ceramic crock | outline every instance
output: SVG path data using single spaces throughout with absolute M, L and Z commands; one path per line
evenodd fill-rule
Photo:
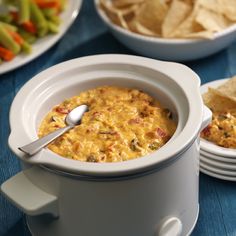
M 193 229 L 198 217 L 199 135 L 200 131 L 208 124 L 211 118 L 211 113 L 203 104 L 199 90 L 200 84 L 200 79 L 195 73 L 184 65 L 133 56 L 111 54 L 85 57 L 65 62 L 50 68 L 42 72 L 26 83 L 16 96 L 11 107 L 10 116 L 11 133 L 9 137 L 9 145 L 11 149 L 21 160 L 24 167 L 22 171 L 1 185 L 1 192 L 14 204 L 26 214 L 29 228 L 34 236 L 120 236 L 189 235 Z M 76 161 L 61 157 L 46 148 L 30 157 L 22 153 L 18 148 L 36 139 L 38 126 L 44 115 L 56 104 L 83 91 L 102 85 L 113 85 L 141 89 L 160 101 L 163 105 L 171 110 L 178 125 L 175 133 L 168 143 L 157 151 L 146 156 L 133 160 L 115 163 L 91 163 Z

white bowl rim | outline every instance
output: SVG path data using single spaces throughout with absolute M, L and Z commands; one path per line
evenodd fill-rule
M 200 79 L 197 74 L 187 67 L 181 64 L 177 63 L 160 61 L 143 57 L 118 54 L 109 54 L 105 55 L 101 55 L 89 56 L 70 60 L 51 67 L 40 73 L 25 84 L 20 90 L 13 101 L 10 112 L 10 121 L 11 133 L 9 137 L 9 145 L 13 152 L 22 160 L 34 164 L 43 164 L 58 169 L 69 172 L 97 176 L 117 176 L 143 172 L 157 167 L 164 163 L 174 160 L 194 142 L 198 136 L 201 128 L 203 117 L 203 104 L 200 93 Z M 136 65 L 141 66 L 164 73 L 172 79 L 173 83 L 177 83 L 180 88 L 184 93 L 189 105 L 189 111 L 188 118 L 184 127 L 178 136 L 173 142 L 168 143 L 158 150 L 159 159 L 151 158 L 156 152 L 140 158 L 123 162 L 109 163 L 92 163 L 82 162 L 60 157 L 56 154 L 46 149 L 43 150 L 32 157 L 28 157 L 18 150 L 19 144 L 19 138 L 24 138 L 29 142 L 34 140 L 28 136 L 22 125 L 15 121 L 15 117 L 19 116 L 19 107 L 22 107 L 22 102 L 24 103 L 32 89 L 38 87 L 42 81 L 49 80 L 62 72 L 68 71 L 80 67 L 91 65 L 96 65 L 102 63 L 108 65 L 114 63 L 125 63 L 125 65 Z M 194 109 L 191 105 L 190 101 L 194 101 Z
M 105 22 L 112 28 L 113 28 L 121 33 L 126 35 L 132 38 L 141 40 L 145 41 L 149 41 L 154 43 L 158 43 L 172 45 L 184 45 L 197 43 L 204 42 L 208 42 L 213 41 L 219 38 L 234 32 L 236 31 L 236 23 L 219 32 L 215 33 L 214 32 L 214 37 L 211 39 L 206 39 L 202 38 L 196 39 L 188 38 L 190 39 L 182 38 L 163 38 L 151 36 L 148 36 L 136 33 L 128 30 L 112 22 L 98 5 L 98 0 L 94 0 L 94 4 L 97 11 L 99 15 L 103 20 Z

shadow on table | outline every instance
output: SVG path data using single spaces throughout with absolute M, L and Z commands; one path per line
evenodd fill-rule
M 110 33 L 106 32 L 107 33 L 102 34 L 83 44 L 77 46 L 70 50 L 60 58 L 59 57 L 55 63 L 55 64 L 68 60 L 76 58 L 90 55 L 103 54 L 112 54 L 110 53 L 119 54 L 131 54 L 135 55 L 135 53 L 130 50 L 117 41 Z

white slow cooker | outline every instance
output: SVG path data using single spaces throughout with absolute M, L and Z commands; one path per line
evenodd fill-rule
M 68 61 L 52 67 L 42 72 L 26 83 L 16 96 L 12 104 L 10 115 L 11 133 L 9 139 L 9 145 L 11 149 L 21 160 L 24 167 L 22 171 L 1 185 L 2 192 L 7 198 L 27 215 L 27 221 L 29 228 L 33 235 L 38 236 L 151 236 L 158 235 L 162 236 L 189 235 L 195 226 L 198 216 L 199 140 L 199 132 L 210 122 L 211 113 L 203 104 L 199 90 L 200 80 L 198 76 L 186 66 L 175 63 L 158 61 L 141 57 L 111 54 L 85 57 Z M 159 150 L 149 155 L 133 160 L 116 163 L 89 163 L 72 160 L 61 157 L 46 148 L 31 157 L 22 153 L 18 148 L 36 139 L 38 125 L 46 113 L 56 104 L 83 91 L 101 85 L 114 85 L 141 89 L 160 101 L 163 105 L 171 110 L 178 125 L 174 136 Z

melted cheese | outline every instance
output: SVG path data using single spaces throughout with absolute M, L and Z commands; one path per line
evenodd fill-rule
M 138 90 L 118 87 L 107 86 L 103 86 L 83 92 L 79 95 L 68 99 L 52 109 L 41 123 L 38 134 L 41 137 L 61 127 L 65 126 L 65 118 L 69 111 L 82 104 L 87 104 L 90 110 L 84 114 L 81 124 L 72 129 L 51 143 L 48 148 L 61 156 L 82 161 L 95 162 L 115 162 L 128 160 L 140 157 L 152 152 L 158 149 L 168 141 L 176 130 L 176 125 L 171 116 L 171 112 L 167 109 L 162 108 L 158 102 L 148 95 Z
M 201 133 L 201 137 L 218 145 L 227 148 L 236 148 L 236 110 L 232 109 L 224 112 L 214 112 L 213 110 L 213 115 L 211 124 L 204 129 Z

